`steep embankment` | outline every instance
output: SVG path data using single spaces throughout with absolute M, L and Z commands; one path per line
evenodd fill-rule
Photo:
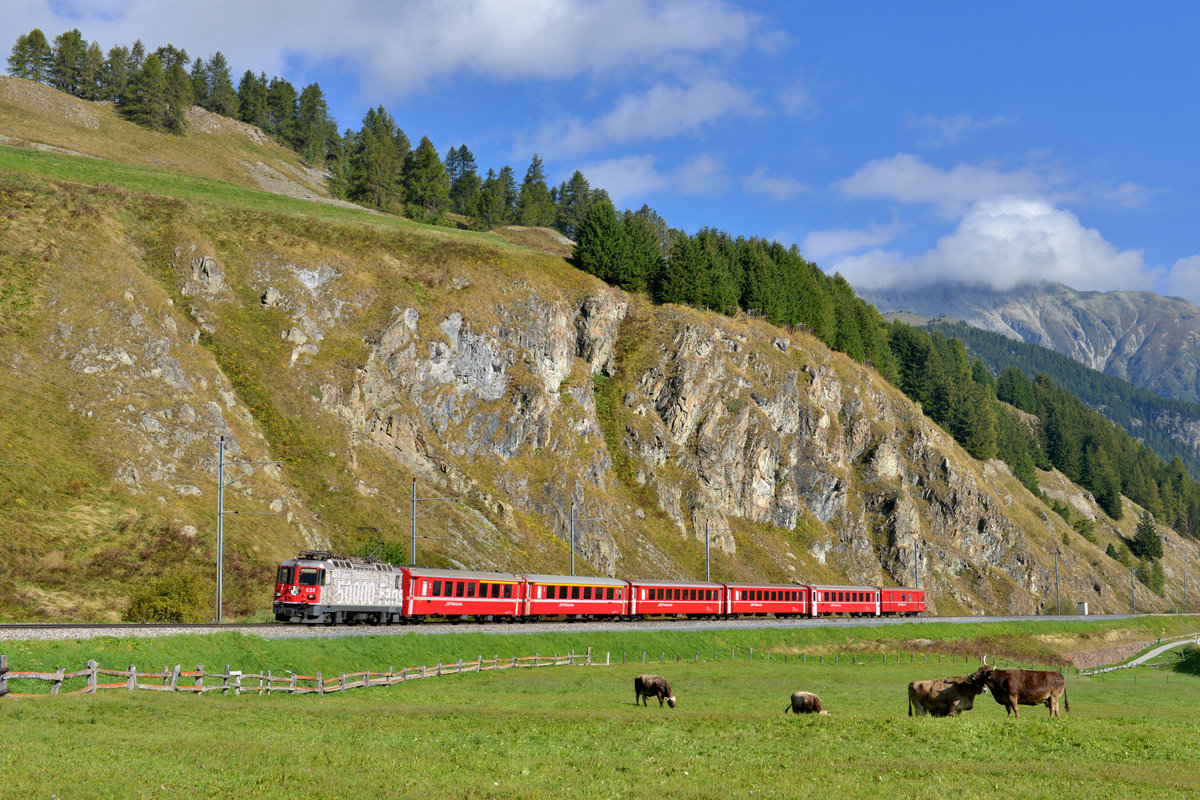
M 428 228 L 366 212 L 303 203 L 104 161 L 0 147 L 1 234 L 0 359 L 6 370 L 0 428 L 10 463 L 0 474 L 0 516 L 13 557 L 11 577 L 0 586 L 0 613 L 7 617 L 95 619 L 118 615 L 134 589 L 163 571 L 196 571 L 210 581 L 215 554 L 217 436 L 225 437 L 231 462 L 225 508 L 257 514 L 225 518 L 227 615 L 262 613 L 268 606 L 273 561 L 306 545 L 354 549 L 376 535 L 407 549 L 413 480 L 420 498 L 456 496 L 462 503 L 420 503 L 421 563 L 565 572 L 573 504 L 581 572 L 676 577 L 704 575 L 704 530 L 712 537 L 714 578 L 909 583 L 918 567 L 934 608 L 944 612 L 1033 611 L 1053 605 L 1055 547 L 1064 607 L 1086 599 L 1096 611 L 1126 608 L 1129 574 L 1102 553 L 1118 529 L 1100 516 L 1095 543 L 1084 540 L 1023 489 L 999 462 L 977 463 L 879 376 L 803 334 L 788 334 L 763 323 L 650 304 L 602 285 L 558 256 L 484 235 Z M 1097 514 L 1089 498 L 1047 474 L 1047 486 L 1087 514 Z M 1168 533 L 1168 579 L 1194 548 Z M 1140 610 L 1169 604 L 1138 586 Z M 539 234 L 509 231 L 526 245 Z

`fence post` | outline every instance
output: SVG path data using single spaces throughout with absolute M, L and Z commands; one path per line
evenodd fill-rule
M 592 661 L 592 648 L 589 646 L 586 651 L 585 665 L 591 665 Z
M 241 690 L 241 684 L 242 676 L 241 671 L 237 671 L 237 672 L 234 676 L 234 696 L 240 696 Z
M 753 647 L 749 647 L 749 659 L 752 663 L 754 656 L 754 651 Z
M 291 693 L 295 693 L 298 687 L 298 675 L 292 671 L 289 692 Z
M 178 691 L 178 681 L 181 671 L 181 664 L 176 664 L 172 670 L 169 687 L 174 691 Z
M 266 675 L 266 692 L 269 697 L 273 687 L 272 671 L 268 668 Z
M 7 677 L 8 669 L 7 656 L 0 653 L 0 698 L 8 693 L 8 681 Z
M 644 649 L 642 659 L 643 666 L 646 662 L 647 656 L 647 653 Z
M 137 673 L 135 665 L 130 665 L 128 672 L 128 676 L 127 689 L 131 691 L 137 689 Z
M 194 685 L 198 688 L 198 692 L 202 694 L 203 690 L 204 672 L 204 668 L 203 664 L 197 664 L 196 669 L 197 674 L 194 680 Z
M 226 663 L 222 681 L 222 686 L 221 691 L 223 695 L 227 695 L 230 687 L 230 665 Z
M 51 689 L 51 695 L 57 695 L 63 683 L 66 668 L 60 667 L 55 674 L 54 683 Z
M 86 693 L 96 693 L 97 688 L 98 663 L 94 660 L 88 660 L 87 665 L 88 672 L 87 679 L 87 684 Z

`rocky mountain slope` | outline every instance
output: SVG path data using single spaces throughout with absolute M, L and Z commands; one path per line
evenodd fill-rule
M 918 568 L 932 608 L 944 614 L 1053 611 L 1056 550 L 1063 607 L 1087 600 L 1093 612 L 1126 610 L 1130 576 L 1103 548 L 1131 530 L 1133 507 L 1119 525 L 1104 517 L 1086 494 L 1047 472 L 1045 490 L 1096 522 L 1095 542 L 1084 538 L 1021 486 L 1000 462 L 977 463 L 880 376 L 805 335 L 627 296 L 572 268 L 553 237 L 531 230 L 482 235 L 421 226 L 375 214 L 296 201 L 282 207 L 207 184 L 191 198 L 126 188 L 116 163 L 98 181 L 85 166 L 91 159 L 0 146 L 0 366 L 0 434 L 7 455 L 0 476 L 0 518 L 10 550 L 10 577 L 0 585 L 0 617 L 113 619 L 147 579 L 187 571 L 210 581 L 215 554 L 217 440 L 223 436 L 229 456 L 225 508 L 243 513 L 225 518 L 226 616 L 256 617 L 267 612 L 274 561 L 308 545 L 353 550 L 378 537 L 407 551 L 414 491 L 418 498 L 418 560 L 425 564 L 554 572 L 568 570 L 570 519 L 575 516 L 580 573 L 697 578 L 704 574 L 706 530 L 717 579 L 910 584 Z M 1195 571 L 1197 547 L 1167 531 L 1166 597 L 1136 587 L 1139 610 L 1178 605 L 1184 569 Z
M 926 317 L 951 316 L 968 324 L 1057 351 L 1093 368 L 1165 396 L 1194 402 L 1200 399 L 1200 307 L 1180 298 L 1169 298 L 1150 292 L 1081 292 L 1057 283 L 1049 282 L 1002 292 L 980 287 L 950 286 L 868 292 L 862 295 L 883 313 L 908 311 Z

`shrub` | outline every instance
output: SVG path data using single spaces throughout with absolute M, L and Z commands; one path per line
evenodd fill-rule
M 153 623 L 193 623 L 207 621 L 213 614 L 207 584 L 200 576 L 192 572 L 181 571 L 155 580 L 135 592 L 124 615 L 126 621 Z

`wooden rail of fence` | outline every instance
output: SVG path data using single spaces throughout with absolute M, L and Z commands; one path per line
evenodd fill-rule
M 103 669 L 93 660 L 89 660 L 85 669 L 71 672 L 61 668 L 54 672 L 15 671 L 8 668 L 7 656 L 0 654 L 0 695 L 15 698 L 94 693 L 103 690 L 115 689 L 202 693 L 210 692 L 271 694 L 277 692 L 296 694 L 312 693 L 325 694 L 372 686 L 388 686 L 407 681 L 470 672 L 555 666 L 593 666 L 591 647 L 584 653 L 576 653 L 485 659 L 415 667 L 406 667 L 396 672 L 390 665 L 386 672 L 362 671 L 326 677 L 320 670 L 314 675 L 303 675 L 287 671 L 278 675 L 269 670 L 264 673 L 249 673 L 231 669 L 227 664 L 223 672 L 208 672 L 199 663 L 194 671 L 183 671 L 180 664 L 171 668 L 164 666 L 162 672 L 142 672 L 132 665 L 126 670 Z M 50 692 L 32 693 L 9 692 L 9 680 L 32 680 L 50 682 Z M 84 686 L 63 691 L 64 683 L 85 678 Z M 119 681 L 107 681 L 113 676 Z

